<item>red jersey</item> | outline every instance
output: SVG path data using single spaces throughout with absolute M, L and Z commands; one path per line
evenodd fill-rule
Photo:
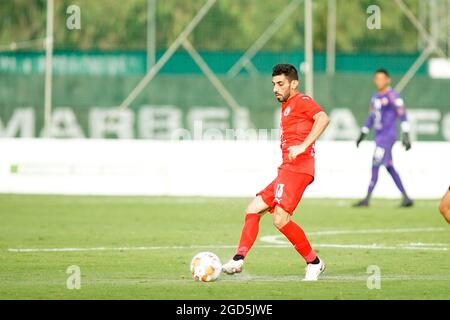
M 314 144 L 309 146 L 304 153 L 300 154 L 293 160 L 288 160 L 289 147 L 301 144 L 311 131 L 314 122 L 313 117 L 319 112 L 324 111 L 310 96 L 297 93 L 290 97 L 286 102 L 282 103 L 281 114 L 281 145 L 283 162 L 280 168 L 299 173 L 305 173 L 314 176 Z

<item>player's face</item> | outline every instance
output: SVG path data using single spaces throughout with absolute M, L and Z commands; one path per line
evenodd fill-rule
M 272 77 L 272 81 L 273 87 L 273 91 L 277 100 L 280 102 L 284 102 L 288 100 L 291 95 L 296 89 L 298 85 L 298 81 L 296 80 L 289 81 L 289 79 L 283 74 Z
M 390 78 L 383 73 L 376 73 L 374 76 L 374 83 L 378 91 L 382 91 L 389 87 L 390 83 Z

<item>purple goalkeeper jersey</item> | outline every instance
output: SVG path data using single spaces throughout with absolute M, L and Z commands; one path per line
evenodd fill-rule
M 377 145 L 392 145 L 397 139 L 397 117 L 402 121 L 407 121 L 406 112 L 403 100 L 398 92 L 391 88 L 384 93 L 380 93 L 378 92 L 373 95 L 370 101 L 369 114 L 364 127 L 369 130 L 373 127 L 375 131 L 375 141 Z

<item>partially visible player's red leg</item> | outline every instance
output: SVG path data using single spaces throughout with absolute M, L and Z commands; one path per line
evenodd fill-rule
M 295 173 L 284 170 L 280 170 L 278 178 L 275 185 L 275 201 L 278 203 L 275 208 L 273 217 L 275 226 L 282 232 L 293 245 L 297 251 L 305 260 L 308 263 L 315 261 L 317 257 L 310 244 L 302 228 L 289 218 L 292 214 L 300 201 L 307 186 L 313 181 L 313 177 L 307 174 Z
M 290 219 L 290 214 L 279 206 L 276 206 L 274 213 L 274 224 L 286 237 L 293 245 L 297 251 L 305 260 L 307 264 L 305 276 L 303 281 L 317 281 L 320 275 L 325 270 L 325 264 L 316 254 L 312 249 L 310 244 L 302 228 Z
M 290 215 L 285 210 L 278 206 L 274 210 L 274 223 L 281 233 L 283 233 L 286 237 L 292 244 L 298 253 L 304 258 L 307 263 L 313 262 L 317 257 L 316 253 L 313 250 L 308 239 L 307 238 L 305 233 L 300 226 L 290 219 Z
M 313 250 L 308 239 L 307 239 L 306 235 L 301 227 L 291 220 L 284 226 L 280 230 L 288 239 L 293 245 L 299 254 L 304 258 L 307 263 L 314 261 L 317 257 L 316 253 Z
M 257 237 L 259 230 L 259 224 L 261 216 L 265 214 L 266 211 L 269 207 L 263 199 L 262 195 L 258 195 L 249 205 L 246 211 L 245 222 L 243 227 L 239 244 L 237 252 L 235 256 L 229 261 L 222 266 L 223 271 L 228 274 L 232 274 L 241 272 L 245 257 L 253 245 Z
M 243 227 L 239 244 L 238 249 L 236 254 L 240 256 L 245 257 L 253 245 L 257 237 L 259 230 L 259 223 L 261 217 L 268 208 L 268 205 L 264 201 L 261 195 L 258 195 L 249 205 L 246 210 L 245 223 Z
M 444 196 L 441 201 L 439 207 L 439 209 L 441 213 L 447 222 L 450 224 L 450 186 L 449 189 Z
M 239 244 L 237 254 L 238 255 L 245 257 L 248 252 L 253 245 L 257 237 L 259 231 L 259 227 L 260 215 L 257 213 L 247 213 L 245 219 L 245 223 L 243 227 Z

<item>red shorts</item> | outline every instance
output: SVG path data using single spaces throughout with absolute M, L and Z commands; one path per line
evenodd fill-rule
M 292 215 L 294 211 L 301 199 L 304 191 L 309 184 L 314 180 L 313 176 L 303 173 L 299 173 L 281 169 L 278 169 L 278 176 L 264 189 L 256 194 L 261 196 L 263 200 L 269 207 L 269 211 L 272 213 L 277 205 L 287 212 Z

